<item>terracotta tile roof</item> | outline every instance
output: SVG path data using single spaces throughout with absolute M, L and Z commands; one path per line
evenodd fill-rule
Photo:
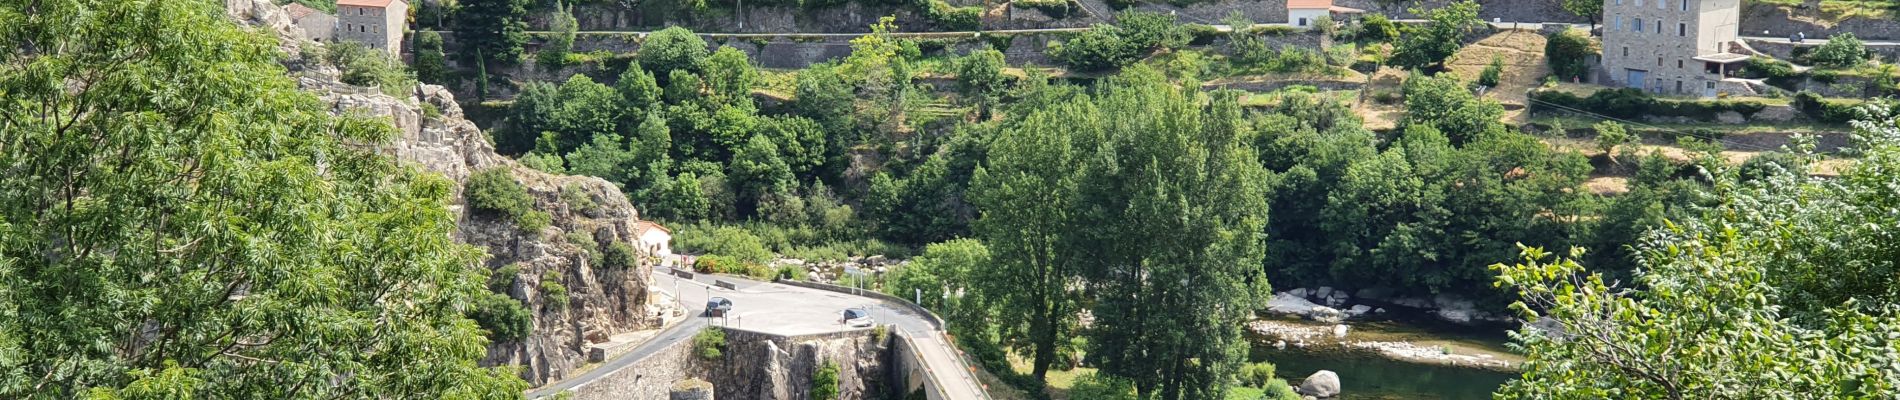
M 1292 9 L 1329 9 L 1333 7 L 1333 0 L 1288 0 L 1287 8 Z
M 342 6 L 357 6 L 362 7 L 385 8 L 391 3 L 398 0 L 337 0 L 337 5 Z
M 292 3 L 284 7 L 285 11 L 292 20 L 299 20 L 312 14 L 319 13 L 319 11 L 303 5 L 299 3 Z
M 671 230 L 657 223 L 650 221 L 643 221 L 637 221 L 633 228 L 636 237 L 650 230 L 657 229 L 670 235 L 671 234 Z

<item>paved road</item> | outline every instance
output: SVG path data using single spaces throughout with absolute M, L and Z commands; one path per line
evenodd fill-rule
M 779 284 L 720 277 L 735 284 L 736 290 L 715 287 L 711 278 L 703 275 L 693 280 L 681 279 L 665 273 L 654 273 L 651 288 L 672 297 L 676 292 L 692 317 L 596 368 L 587 372 L 529 392 L 526 396 L 531 399 L 548 396 L 583 385 L 633 364 L 676 342 L 688 340 L 702 328 L 709 325 L 726 326 L 753 331 L 790 336 L 833 332 L 851 329 L 840 324 L 842 310 L 853 307 L 866 309 L 881 324 L 893 325 L 914 343 L 924 364 L 931 370 L 950 399 L 988 399 L 980 385 L 972 376 L 956 350 L 927 318 L 901 305 L 860 296 Z M 709 297 L 724 297 L 735 303 L 727 318 L 699 318 Z

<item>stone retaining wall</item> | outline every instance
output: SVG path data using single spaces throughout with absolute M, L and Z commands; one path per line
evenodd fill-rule
M 1812 48 L 1826 43 L 1826 37 L 1819 37 L 1811 34 L 1808 40 L 1802 43 L 1791 43 L 1783 41 L 1772 41 L 1748 40 L 1748 45 L 1757 51 L 1780 59 L 1789 60 L 1794 59 L 1798 48 Z M 1900 58 L 1900 45 L 1888 44 L 1872 44 L 1865 47 L 1868 51 L 1884 60 L 1892 61 Z M 1900 21 L 1894 23 L 1900 26 Z M 1808 50 L 1799 50 L 1803 52 Z
M 1823 38 L 1843 32 L 1851 32 L 1861 39 L 1874 40 L 1889 40 L 1900 39 L 1900 21 L 1875 19 L 1850 19 L 1827 25 L 1811 21 L 1815 19 L 1812 15 L 1797 16 L 1793 10 L 1778 6 L 1750 1 L 1746 1 L 1742 10 L 1740 32 L 1745 36 L 1786 37 L 1791 34 L 1805 32 L 1809 38 Z M 1814 12 L 1811 10 L 1801 10 L 1804 14 Z
M 789 336 L 726 328 L 726 352 L 717 360 L 704 360 L 697 357 L 691 340 L 681 340 L 638 362 L 571 390 L 573 400 L 664 399 L 676 383 L 693 377 L 712 382 L 718 399 L 802 399 L 811 390 L 810 376 L 827 360 L 839 366 L 840 400 L 882 399 L 904 388 L 900 375 L 886 370 L 897 363 L 890 335 L 880 338 L 871 330 L 857 330 L 822 334 Z

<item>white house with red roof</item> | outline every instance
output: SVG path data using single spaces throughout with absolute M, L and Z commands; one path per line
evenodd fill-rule
M 359 42 L 370 48 L 381 50 L 392 55 L 400 54 L 408 15 L 408 3 L 404 0 L 337 0 L 338 31 L 335 36 L 337 40 Z
M 1350 14 L 1354 15 L 1364 13 L 1364 10 L 1334 5 L 1333 0 L 1288 0 L 1287 5 L 1288 16 L 1287 21 L 1288 25 L 1296 28 L 1309 29 L 1323 16 L 1328 16 L 1333 20 L 1337 21 Z
M 670 246 L 672 235 L 670 229 L 651 221 L 637 221 L 633 227 L 635 239 L 640 251 L 659 260 L 662 266 L 678 266 Z

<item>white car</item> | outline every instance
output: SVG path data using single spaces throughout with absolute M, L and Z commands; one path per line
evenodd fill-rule
M 875 321 L 866 310 L 859 308 L 851 308 L 843 311 L 843 316 L 841 320 L 841 324 L 851 327 L 869 327 L 875 325 Z

